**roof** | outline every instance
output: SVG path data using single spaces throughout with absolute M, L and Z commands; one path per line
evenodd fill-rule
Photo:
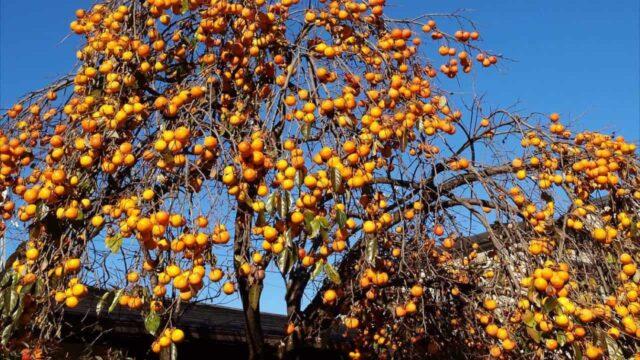
M 184 309 L 175 324 L 195 338 L 219 341 L 234 342 L 244 342 L 245 330 L 244 314 L 241 310 L 232 308 L 207 304 L 196 304 L 182 303 Z M 104 328 L 110 325 L 116 326 L 120 332 L 134 334 L 148 334 L 144 325 L 144 318 L 139 311 L 117 306 L 111 313 L 105 307 L 98 316 L 96 310 L 100 296 L 105 291 L 93 290 L 86 298 L 82 299 L 76 308 L 71 309 L 67 308 L 64 314 L 65 321 L 73 322 L 78 319 L 84 324 L 95 324 Z M 278 340 L 282 338 L 287 321 L 287 316 L 267 313 L 262 312 L 261 317 L 261 323 L 266 341 Z
M 478 244 L 480 252 L 484 252 L 494 250 L 495 246 L 491 240 L 488 232 L 483 232 L 471 236 L 463 237 L 460 242 L 457 243 L 457 247 L 460 248 L 470 247 L 474 243 Z M 610 196 L 602 196 L 600 197 L 590 199 L 590 202 L 594 205 L 600 207 L 608 207 Z M 512 229 L 509 224 L 494 223 L 491 228 L 495 231 L 508 231 L 505 227 Z M 557 222 L 562 222 L 569 214 L 563 214 L 554 220 Z M 519 228 L 523 228 L 526 224 L 523 222 L 519 222 L 514 225 Z
M 55 358 L 68 359 L 101 357 L 106 358 L 113 358 L 113 351 L 119 352 L 114 358 L 140 359 L 157 358 L 150 353 L 151 345 L 155 338 L 146 330 L 143 316 L 140 311 L 118 306 L 110 313 L 106 304 L 98 315 L 96 309 L 104 290 L 91 289 L 88 295 L 73 309 L 65 308 L 62 314 L 63 327 L 61 335 L 60 347 L 56 351 Z M 215 351 L 216 356 L 225 357 L 246 358 L 248 349 L 246 344 L 244 315 L 241 310 L 208 304 L 182 303 L 183 311 L 172 324 L 186 332 L 184 343 L 179 346 L 180 358 L 195 358 L 204 353 Z M 275 354 L 277 346 L 283 337 L 287 320 L 286 316 L 266 313 L 261 313 L 261 320 L 265 341 L 270 353 Z

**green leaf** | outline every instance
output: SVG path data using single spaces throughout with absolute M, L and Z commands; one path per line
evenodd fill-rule
M 96 314 L 99 315 L 104 307 L 106 303 L 108 298 L 111 294 L 111 292 L 105 292 L 100 298 L 96 306 Z
M 577 360 L 582 360 L 583 356 L 582 350 L 578 344 L 574 342 L 572 345 L 574 355 L 574 359 Z
M 619 346 L 616 340 L 607 335 L 605 335 L 605 340 L 609 357 L 609 359 L 614 360 L 624 360 L 625 358 L 622 350 Z
M 239 267 L 247 261 L 240 255 L 238 254 L 234 256 L 234 265 L 237 267 Z
M 293 257 L 291 253 L 291 249 L 289 248 L 285 248 L 279 255 L 278 253 L 277 261 L 277 265 L 282 274 L 285 275 L 288 273 L 291 268 L 293 264 Z
M 195 35 L 189 37 L 185 39 L 189 44 L 191 47 L 195 47 L 198 43 L 197 34 L 193 34 Z M 200 65 L 200 69 L 204 69 L 206 67 L 204 63 L 201 63 Z
M 120 298 L 122 295 L 124 291 L 124 289 L 120 289 L 115 292 L 114 297 L 108 309 L 108 313 L 110 313 L 115 309 L 119 302 Z
M 249 297 L 250 305 L 253 310 L 257 310 L 259 305 L 261 293 L 261 286 L 258 284 L 252 284 L 249 290 Z
M 146 317 L 144 321 L 145 328 L 151 335 L 155 335 L 160 325 L 160 317 L 156 312 L 152 311 Z
M 9 302 L 6 310 L 10 313 L 17 307 L 19 299 L 19 293 L 12 288 L 10 289 L 9 290 Z
M 271 193 L 270 193 L 267 199 L 265 206 L 265 210 L 271 215 L 275 212 L 278 193 L 279 192 L 275 191 Z
M 307 231 L 309 232 L 309 236 L 310 238 L 314 238 L 318 236 L 320 234 L 321 230 L 329 229 L 329 223 L 327 219 L 324 217 L 316 216 L 311 220 L 309 221 L 309 225 Z M 306 221 L 306 216 L 305 219 Z
M 324 266 L 323 262 L 319 261 L 315 263 L 315 267 L 311 275 L 311 279 L 314 279 L 323 271 L 324 267 Z
M 11 272 L 6 272 L 0 282 L 0 288 L 5 288 L 3 287 L 8 286 L 8 284 L 12 282 L 12 279 Z
M 105 239 L 105 244 L 111 251 L 114 254 L 119 252 L 121 247 L 123 243 L 123 236 L 119 233 L 113 236 L 107 236 Z
M 294 249 L 294 246 L 295 248 L 291 234 L 291 229 L 287 229 L 283 235 L 284 237 L 285 243 L 285 247 L 287 247 L 291 249 Z
M 447 100 L 445 96 L 440 96 L 439 98 L 439 102 L 438 107 L 441 108 L 447 105 Z
M 33 287 L 35 285 L 32 283 L 29 284 L 24 286 L 20 289 L 20 295 L 22 299 L 23 297 L 23 295 L 29 293 Z
M 341 210 L 337 210 L 336 213 L 336 221 L 340 229 L 343 229 L 346 224 L 347 219 L 348 219 L 346 214 L 345 212 Z
M 6 346 L 10 338 L 13 331 L 13 324 L 8 324 L 10 325 L 6 326 L 2 332 L 1 339 L 1 344 L 4 346 Z
M 543 307 L 544 312 L 547 314 L 553 311 L 557 308 L 559 304 L 556 298 L 545 298 L 543 301 L 544 304 Z
M 98 87 L 94 88 L 89 92 L 89 95 L 95 98 L 99 98 L 102 97 L 103 93 L 103 92 L 102 88 Z
M 382 145 L 379 141 L 375 141 L 374 139 L 371 152 L 373 153 L 371 154 L 375 154 L 377 153 L 379 148 L 383 146 Z
M 45 289 L 45 286 L 43 281 L 42 278 L 38 278 L 35 284 L 35 291 L 34 295 L 39 296 L 40 296 L 44 293 Z
M 535 329 L 531 327 L 526 327 L 526 331 L 529 337 L 536 342 L 538 342 L 538 344 L 541 340 L 541 336 L 539 332 Z
M 567 340 L 566 336 L 564 332 L 561 331 L 557 333 L 556 337 L 556 341 L 557 341 L 559 346 L 562 347 L 566 344 L 566 340 Z
M 2 315 L 5 316 L 9 316 L 10 313 L 12 309 L 11 307 L 11 303 L 12 293 L 14 292 L 12 288 L 8 288 L 4 290 L 3 295 L 3 305 L 2 309 L 3 309 Z
M 170 355 L 170 359 L 173 360 L 178 360 L 178 352 L 177 345 L 174 343 L 172 343 L 170 347 L 170 351 L 171 351 Z
M 342 284 L 341 283 L 341 279 L 339 274 L 333 266 L 329 263 L 325 263 L 324 267 L 325 273 L 326 273 L 328 278 L 334 283 L 338 285 Z
M 606 255 L 605 259 L 607 263 L 612 264 L 616 264 L 617 262 L 617 258 L 610 252 L 609 251 Z
M 84 211 L 80 208 L 78 208 L 78 212 L 77 216 L 75 220 L 78 221 L 83 220 L 85 219 L 85 215 Z
M 367 236 L 365 239 L 365 260 L 371 264 L 375 263 L 375 259 L 378 253 L 378 241 L 376 237 L 372 236 Z
M 309 236 L 310 238 L 314 238 L 318 236 L 320 232 L 321 226 L 321 224 L 319 220 L 317 219 L 315 219 L 311 221 L 310 228 L 311 230 Z
M 303 176 L 302 171 L 298 170 L 297 170 L 294 177 L 294 184 L 297 186 L 301 186 L 303 183 Z
M 44 202 L 40 201 L 37 203 L 36 210 L 36 219 L 39 220 L 43 220 L 47 215 L 50 209 Z
M 181 10 L 181 14 L 185 14 L 189 9 L 189 5 L 188 0 L 182 0 Z
M 4 274 L 1 288 L 4 289 L 0 293 L 2 296 L 2 300 L 0 303 L 0 308 L 1 314 L 8 317 L 12 310 L 13 309 L 12 302 L 14 290 L 19 279 L 16 273 L 11 271 Z
M 340 172 L 340 171 L 335 168 L 330 168 L 329 171 L 329 177 L 332 185 L 332 189 L 334 193 L 339 191 L 342 183 L 342 176 Z
M 530 301 L 539 307 L 541 306 L 540 300 L 538 294 L 538 293 L 534 287 L 530 287 L 528 291 L 528 300 Z
M 527 310 L 523 315 L 522 319 L 524 324 L 529 327 L 534 328 L 537 326 L 537 322 L 535 321 L 534 314 L 529 310 Z
M 24 301 L 22 300 L 22 296 L 17 307 L 11 316 L 13 320 L 13 324 L 18 327 L 20 320 L 20 319 L 24 311 Z
M 307 209 L 304 213 L 304 217 L 305 229 L 307 233 L 311 233 L 312 229 L 311 228 L 311 222 L 315 219 L 315 215 L 312 211 L 308 210 Z
M 311 134 L 311 128 L 310 124 L 306 124 L 306 123 L 302 126 L 301 131 L 301 132 L 303 136 L 303 140 L 307 140 L 310 138 Z
M 323 217 L 317 217 L 316 219 L 318 222 L 321 228 L 325 229 L 329 229 L 329 222 L 327 218 Z
M 291 206 L 291 194 L 287 191 L 288 192 L 283 192 L 280 197 L 280 216 L 282 219 L 286 219 L 289 212 L 289 210 Z

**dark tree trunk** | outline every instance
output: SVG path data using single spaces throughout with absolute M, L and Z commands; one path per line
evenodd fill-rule
M 248 277 L 237 276 L 238 282 L 238 290 L 241 298 L 245 320 L 246 335 L 246 339 L 248 350 L 248 359 L 263 359 L 265 355 L 264 352 L 264 338 L 261 323 L 259 300 L 262 289 L 262 284 L 258 282 L 252 283 Z M 242 259 L 248 263 L 250 242 L 252 215 L 251 209 L 245 202 L 239 202 L 235 220 L 234 249 L 234 261 L 236 273 L 239 274 L 240 267 L 242 263 L 236 259 Z M 252 304 L 251 288 L 254 287 L 254 300 Z
M 248 359 L 264 359 L 264 339 L 261 324 L 261 318 L 259 304 L 254 307 L 250 304 L 250 287 L 245 279 L 239 279 L 239 290 L 243 306 L 247 335 Z M 261 291 L 262 285 L 255 285 L 260 287 L 257 291 Z
M 288 319 L 297 325 L 293 333 L 288 337 L 280 357 L 288 360 L 301 359 L 301 351 L 305 344 L 305 333 L 301 310 L 301 300 L 305 289 L 310 277 L 309 273 L 303 268 L 298 267 L 291 272 L 286 294 L 285 298 L 287 306 L 287 311 Z

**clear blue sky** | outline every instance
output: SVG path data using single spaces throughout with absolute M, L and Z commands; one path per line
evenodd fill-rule
M 570 120 L 577 128 L 616 132 L 636 141 L 640 138 L 640 24 L 640 2 L 636 0 L 561 0 L 498 0 L 486 1 L 456 0 L 437 2 L 418 0 L 388 0 L 388 14 L 394 17 L 411 17 L 423 13 L 448 13 L 460 9 L 468 9 L 465 15 L 474 20 L 484 40 L 481 46 L 503 54 L 514 61 L 501 63 L 499 68 L 474 72 L 471 78 L 459 84 L 455 81 L 443 80 L 441 87 L 468 95 L 484 93 L 487 104 L 495 108 L 515 105 L 522 112 L 559 112 L 565 120 Z M 90 6 L 91 1 L 73 0 L 54 1 L 34 0 L 26 1 L 0 0 L 0 108 L 7 108 L 26 92 L 44 85 L 69 71 L 75 63 L 75 52 L 81 39 L 74 35 L 64 40 L 70 32 L 68 27 L 75 9 Z M 266 312 L 283 312 L 281 280 L 275 276 L 268 282 L 263 307 Z M 446 30 L 456 30 L 452 23 Z

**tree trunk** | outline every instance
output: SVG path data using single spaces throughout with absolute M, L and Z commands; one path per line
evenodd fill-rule
M 305 334 L 303 321 L 301 321 L 301 300 L 305 289 L 310 277 L 309 273 L 302 268 L 297 268 L 290 273 L 290 280 L 287 286 L 287 290 L 285 298 L 287 306 L 287 311 L 288 319 L 297 325 L 293 333 L 288 338 L 280 357 L 288 360 L 301 359 L 301 351 L 305 344 L 304 342 Z
M 262 284 L 258 282 L 251 283 L 250 278 L 243 276 L 237 276 L 238 284 L 238 290 L 241 298 L 245 320 L 246 339 L 248 350 L 248 359 L 264 359 L 264 338 L 261 325 L 261 321 L 259 301 L 262 288 Z M 245 202 L 239 202 L 235 220 L 234 249 L 234 261 L 236 274 L 239 274 L 240 267 L 244 261 L 249 262 L 249 255 L 252 215 L 251 209 Z M 251 288 L 254 287 L 253 300 Z
M 259 304 L 254 307 L 250 303 L 250 287 L 245 279 L 240 279 L 239 284 L 239 290 L 241 297 L 244 312 L 246 329 L 246 334 L 248 350 L 248 359 L 264 359 L 264 339 L 261 324 L 261 318 Z M 260 288 L 256 291 L 261 291 L 262 285 L 253 285 Z

